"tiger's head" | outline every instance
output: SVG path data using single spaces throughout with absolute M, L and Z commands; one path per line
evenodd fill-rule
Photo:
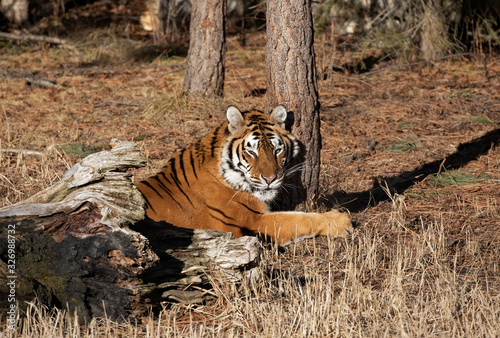
M 250 193 L 264 202 L 270 202 L 276 197 L 285 177 L 285 169 L 292 159 L 298 155 L 300 150 L 299 144 L 295 137 L 285 129 L 285 121 L 287 117 L 287 110 L 281 105 L 274 109 L 270 115 L 254 110 L 242 113 L 236 107 L 231 106 L 227 109 L 228 131 L 229 135 L 223 147 L 221 155 L 221 173 L 226 182 L 236 189 Z

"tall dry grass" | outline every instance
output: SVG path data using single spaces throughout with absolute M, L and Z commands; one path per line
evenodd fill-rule
M 472 232 L 467 236 L 461 252 L 451 253 L 446 227 L 447 219 L 453 216 L 441 214 L 432 221 L 421 221 L 418 230 L 409 230 L 404 225 L 405 206 L 400 197 L 392 196 L 392 213 L 378 216 L 357 229 L 352 238 L 340 239 L 313 239 L 306 243 L 291 244 L 282 252 L 275 246 L 266 247 L 260 266 L 261 274 L 241 285 L 214 281 L 214 291 L 218 297 L 213 303 L 201 306 L 170 304 L 155 317 L 151 316 L 143 323 L 118 323 L 105 319 L 95 319 L 86 325 L 78 326 L 78 319 L 62 310 L 49 310 L 31 303 L 25 314 L 19 315 L 18 326 L 15 331 L 4 330 L 4 337 L 163 337 L 246 336 L 287 337 L 329 336 L 336 337 L 398 336 L 417 337 L 496 337 L 500 332 L 500 298 L 494 282 L 498 275 L 498 259 L 482 256 Z

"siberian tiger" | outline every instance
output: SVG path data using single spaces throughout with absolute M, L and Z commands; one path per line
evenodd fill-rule
M 244 235 L 262 235 L 281 245 L 285 245 L 299 238 L 321 235 L 343 236 L 350 232 L 352 228 L 348 214 L 333 210 L 326 213 L 282 212 L 269 212 L 268 204 L 275 199 L 286 175 L 286 167 L 294 157 L 298 155 L 300 149 L 297 139 L 283 127 L 288 114 L 281 104 L 269 115 L 256 110 L 241 112 L 234 106 L 229 107 L 226 114 L 227 120 L 201 139 L 174 155 L 158 174 L 136 184 L 146 200 L 146 215 L 155 221 L 165 221 L 176 226 L 187 228 L 215 229 L 233 233 L 237 237 Z

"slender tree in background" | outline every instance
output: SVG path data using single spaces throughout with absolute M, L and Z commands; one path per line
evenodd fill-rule
M 20 27 L 28 18 L 29 2 L 28 0 L 0 0 L 0 12 L 8 19 L 12 26 L 16 27 Z
M 186 73 L 183 86 L 184 91 L 190 92 L 203 95 L 222 95 L 224 82 L 224 57 L 226 48 L 225 35 L 224 18 L 226 10 L 226 0 L 196 0 L 192 2 L 192 7 L 190 27 L 190 41 L 187 59 L 187 64 Z
M 267 106 L 268 112 L 279 104 L 283 104 L 286 108 L 294 114 L 293 132 L 303 144 L 305 150 L 303 167 L 300 175 L 292 179 L 298 188 L 293 190 L 287 187 L 286 196 L 281 197 L 286 208 L 293 208 L 306 200 L 318 198 L 321 141 L 320 132 L 319 106 L 317 86 L 315 58 L 313 43 L 313 25 L 310 0 L 268 0 L 266 18 L 267 40 L 266 49 L 267 85 Z

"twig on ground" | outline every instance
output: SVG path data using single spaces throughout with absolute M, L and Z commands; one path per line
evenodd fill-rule
M 451 81 L 447 81 L 449 82 L 432 82 L 428 83 L 412 84 L 405 85 L 402 89 L 413 87 L 431 89 L 435 89 L 433 88 L 441 86 L 448 87 L 469 88 L 482 87 L 486 85 L 487 84 L 481 83 L 463 83 Z
M 4 32 L 0 32 L 0 37 L 5 38 L 10 40 L 23 41 L 28 41 L 45 42 L 53 44 L 69 44 L 66 40 L 54 37 L 43 36 L 41 35 L 34 35 L 27 33 L 20 34 L 16 34 Z
M 2 153 L 13 154 L 19 155 L 19 154 L 31 156 L 42 157 L 44 156 L 44 153 L 37 151 L 22 149 L 6 148 L 2 148 L 4 149 L 0 149 L 1 154 Z
M 142 65 L 138 66 L 118 67 L 78 67 L 64 68 L 42 69 L 31 69 L 20 71 L 12 71 L 0 72 L 0 76 L 6 76 L 16 78 L 28 77 L 33 74 L 48 73 L 52 72 L 59 73 L 63 73 L 82 72 L 105 73 L 107 72 L 112 73 L 116 73 L 139 69 L 151 69 L 172 68 L 179 67 L 179 69 L 164 73 L 159 73 L 160 76 L 162 76 L 177 72 L 182 70 L 186 63 L 177 63 L 179 64 L 161 65 Z
M 438 174 L 440 174 L 443 168 L 444 164 L 446 160 L 447 159 L 443 159 L 443 160 L 439 166 Z
M 96 104 L 93 106 L 94 108 L 102 106 L 106 104 L 114 104 L 130 106 L 145 106 L 144 104 L 136 103 L 130 103 L 115 101 L 111 100 L 107 100 L 100 103 Z
M 43 88 L 63 88 L 66 86 L 58 84 L 55 80 L 52 80 L 44 78 L 26 77 L 26 81 L 28 85 L 33 86 L 37 86 Z

